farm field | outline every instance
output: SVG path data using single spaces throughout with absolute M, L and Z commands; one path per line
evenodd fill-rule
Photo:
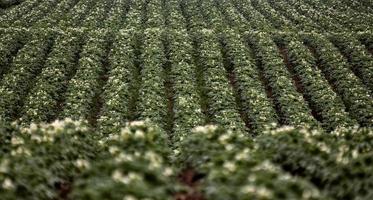
M 184 200 L 314 199 L 373 200 L 373 3 L 369 0 L 104 0 L 0 0 L 0 199 L 63 199 Z

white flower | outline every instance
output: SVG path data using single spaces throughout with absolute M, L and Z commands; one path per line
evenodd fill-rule
M 232 144 L 226 144 L 225 147 L 226 150 L 229 151 L 233 150 L 234 149 L 234 145 Z
M 279 133 L 288 132 L 294 130 L 295 128 L 291 126 L 283 126 L 271 132 L 274 136 L 276 134 Z
M 24 140 L 22 138 L 15 136 L 16 137 L 12 137 L 11 142 L 12 145 L 19 145 L 24 144 Z
M 9 161 L 8 159 L 3 159 L 1 163 L 0 164 L 0 173 L 7 173 L 8 171 L 9 166 L 8 166 L 10 162 Z
M 204 126 L 199 126 L 195 127 L 192 131 L 198 133 L 198 132 L 205 133 L 214 132 L 217 128 L 217 126 L 215 125 L 206 125 Z
M 328 153 L 332 152 L 331 151 L 331 150 L 325 143 L 321 143 L 321 141 L 318 145 L 321 151 Z
M 53 126 L 51 127 L 54 127 L 56 131 L 60 131 L 63 130 L 64 126 L 64 121 L 59 120 L 55 120 L 51 125 Z
M 133 172 L 127 173 L 129 174 L 125 176 L 121 171 L 117 170 L 115 170 L 112 175 L 112 179 L 115 181 L 120 182 L 127 185 L 128 184 L 129 184 L 133 181 L 137 180 L 141 180 L 143 178 L 138 174 Z
M 3 181 L 2 187 L 5 189 L 9 190 L 14 189 L 15 186 L 14 185 L 11 179 L 7 178 Z
M 86 160 L 82 159 L 77 159 L 75 162 L 75 166 L 81 169 L 88 169 L 90 167 L 90 163 Z
M 164 169 L 163 174 L 165 176 L 169 176 L 173 175 L 173 171 L 172 168 L 167 167 L 167 168 Z
M 115 161 L 119 163 L 121 162 L 132 161 L 133 161 L 133 159 L 132 155 L 130 155 L 126 154 L 122 152 L 117 156 L 115 157 Z
M 180 151 L 176 149 L 172 151 L 175 153 L 173 154 L 177 155 L 181 152 Z
M 145 125 L 145 121 L 135 121 L 127 123 L 131 126 L 144 126 Z
M 246 185 L 246 186 L 241 187 L 241 193 L 248 194 L 254 193 L 256 189 L 254 186 L 250 185 Z
M 162 162 L 163 162 L 162 157 L 161 157 L 157 154 L 152 151 L 149 151 L 145 153 L 145 158 L 149 160 L 150 161 L 149 168 L 150 169 L 156 169 L 160 167 Z
M 136 130 L 135 133 L 135 138 L 142 138 L 140 139 L 145 138 L 145 136 L 144 132 L 140 130 Z
M 117 170 L 115 170 L 112 174 L 112 178 L 114 181 L 121 182 L 125 184 L 128 184 L 129 183 L 129 179 L 123 175 L 121 171 Z
M 30 128 L 29 128 L 31 132 L 36 131 L 38 127 L 37 124 L 33 123 L 31 123 L 30 126 Z
M 74 121 L 70 118 L 68 117 L 67 118 L 66 117 L 64 121 L 66 122 L 64 123 L 72 123 Z M 79 123 L 80 122 L 75 122 L 78 123 Z M 80 124 L 78 124 L 78 125 L 79 125 Z
M 357 150 L 355 149 L 353 150 L 352 151 L 352 156 L 354 159 L 358 157 L 359 154 Z
M 221 135 L 218 139 L 221 144 L 227 144 L 228 141 L 230 137 L 228 134 L 225 134 Z
M 271 191 L 264 187 L 256 187 L 252 185 L 247 185 L 242 187 L 241 188 L 241 193 L 248 194 L 253 194 L 259 197 L 264 198 L 271 198 L 273 195 Z
M 191 131 L 196 132 L 204 132 L 205 131 L 205 127 L 203 126 L 198 126 L 196 127 Z
M 253 170 L 254 171 L 258 171 L 262 170 L 272 172 L 277 172 L 279 171 L 279 167 L 276 166 L 269 161 L 267 160 L 264 161 L 260 164 L 254 167 Z
M 237 168 L 235 163 L 227 161 L 223 164 L 223 166 L 224 168 L 231 172 L 234 172 L 236 169 Z
M 127 195 L 123 197 L 123 200 L 137 200 L 137 198 L 131 195 Z
M 256 193 L 257 193 L 258 196 L 264 198 L 268 198 L 268 199 L 272 197 L 273 195 L 271 191 L 264 187 L 259 187 L 261 188 L 258 188 Z
M 28 149 L 21 146 L 19 147 L 15 150 L 13 150 L 11 151 L 11 155 L 14 156 L 23 154 L 29 156 L 31 156 L 31 151 Z
M 118 147 L 116 146 L 110 146 L 109 149 L 110 154 L 114 154 L 120 151 Z
M 37 142 L 37 143 L 41 143 L 42 141 L 42 137 L 38 136 L 40 135 L 32 134 L 31 136 L 31 140 L 33 140 Z
M 248 156 L 248 154 L 250 150 L 247 148 L 244 149 L 244 150 L 236 154 L 235 157 L 236 160 L 245 160 Z

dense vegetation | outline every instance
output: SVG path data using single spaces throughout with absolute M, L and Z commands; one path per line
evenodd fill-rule
M 373 4 L 368 0 L 177 0 L 4 0 L 0 2 L 0 199 L 122 199 L 126 200 L 205 199 L 224 200 L 267 199 L 373 199 L 373 177 L 373 98 Z

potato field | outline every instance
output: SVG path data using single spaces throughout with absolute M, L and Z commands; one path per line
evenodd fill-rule
M 373 200 L 373 0 L 98 0 L 0 0 L 0 200 L 260 200 Z

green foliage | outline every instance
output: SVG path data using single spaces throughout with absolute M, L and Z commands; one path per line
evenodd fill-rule
M 255 149 L 274 162 L 278 164 L 291 173 L 310 181 L 331 197 L 338 199 L 368 199 L 372 198 L 370 186 L 372 183 L 372 167 L 371 160 L 373 144 L 372 139 L 373 134 L 371 129 L 363 128 L 362 129 L 356 128 L 343 129 L 337 130 L 329 134 L 324 134 L 316 130 L 301 129 L 297 129 L 290 127 L 284 127 L 277 130 L 270 131 L 262 135 L 255 139 Z
M 23 2 L 23 0 L 0 0 L 0 8 L 7 8 L 14 5 L 19 4 Z
M 62 121 L 56 121 L 50 124 L 32 124 L 27 127 L 21 127 L 16 123 L 10 124 L 2 124 L 0 128 L 1 134 L 0 179 L 0 196 L 7 199 L 56 199 L 70 196 L 74 199 L 99 199 L 103 198 L 120 199 L 133 197 L 140 198 L 170 199 L 172 193 L 177 189 L 171 181 L 175 171 L 168 161 L 170 150 L 167 146 L 165 135 L 148 122 L 131 122 L 121 131 L 105 137 L 93 130 L 83 121 L 73 121 L 68 118 Z M 113 194 L 107 197 L 108 193 Z
M 372 81 L 373 65 L 373 9 L 369 0 L 96 0 L 0 0 L 0 199 L 98 199 L 150 200 L 193 199 L 235 200 L 264 199 L 373 199 L 372 125 L 373 121 Z
M 74 199 L 134 199 L 157 199 L 161 200 L 172 199 L 172 193 L 175 189 L 174 185 L 171 181 L 175 171 L 169 164 L 167 159 L 170 153 L 166 143 L 166 139 L 160 130 L 153 128 L 148 122 L 130 122 L 120 133 L 114 133 L 100 140 L 99 143 L 104 150 L 90 167 L 76 179 L 71 197 Z
M 48 199 L 57 198 L 61 189 L 62 185 L 69 185 L 75 176 L 81 171 L 82 163 L 88 163 L 96 156 L 96 152 L 100 149 L 96 142 L 97 137 L 92 130 L 90 130 L 85 122 L 74 121 L 67 119 L 64 121 L 56 121 L 51 124 L 36 124 L 32 123 L 29 127 L 21 127 L 15 124 L 6 127 L 0 135 L 7 137 L 2 145 L 2 153 L 0 157 L 1 168 L 0 177 L 0 181 L 2 184 L 0 191 L 2 198 L 9 199 Z

